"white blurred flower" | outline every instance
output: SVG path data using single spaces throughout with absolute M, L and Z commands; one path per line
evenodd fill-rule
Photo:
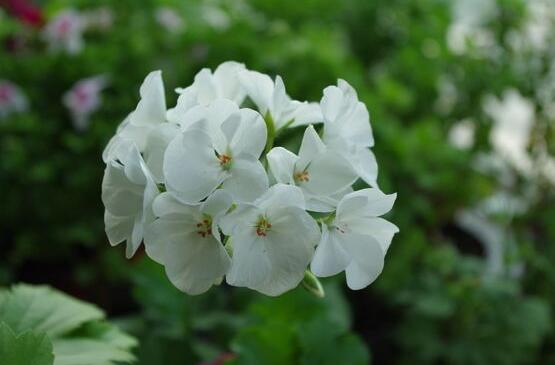
M 344 156 L 351 164 L 356 173 L 370 186 L 377 186 L 378 166 L 374 155 L 370 148 L 374 145 L 374 141 L 367 108 L 358 98 L 356 91 L 345 81 L 340 79 L 337 86 L 329 86 L 324 89 L 324 95 L 320 103 L 324 121 L 324 129 L 323 140 L 328 147 Z
M 126 255 L 129 259 L 135 254 L 143 238 L 144 229 L 147 224 L 153 221 L 152 202 L 159 192 L 158 188 L 154 180 L 135 145 L 131 142 L 128 142 L 118 150 L 117 159 L 107 162 L 102 183 L 102 200 L 105 206 L 104 220 L 106 233 L 111 245 L 116 245 L 126 240 Z
M 463 150 L 470 149 L 474 144 L 475 127 L 475 123 L 470 119 L 463 119 L 452 126 L 449 132 L 448 137 L 449 142 L 454 146 L 458 148 Z
M 264 168 L 258 159 L 266 143 L 266 127 L 260 115 L 251 109 L 239 109 L 235 103 L 225 99 L 221 99 L 208 108 L 201 106 L 197 107 L 202 119 L 188 127 L 181 135 L 170 143 L 165 153 L 163 168 L 167 189 L 175 194 L 178 198 L 187 203 L 198 203 L 220 186 L 232 195 L 236 202 L 252 201 L 263 193 L 268 188 L 268 179 Z
M 231 24 L 231 20 L 227 12 L 222 9 L 218 6 L 214 4 L 205 4 L 201 9 L 201 15 L 204 21 L 210 26 L 216 30 L 220 31 L 224 31 L 228 29 Z
M 83 33 L 86 23 L 84 17 L 78 12 L 72 9 L 68 9 L 60 12 L 51 20 L 48 22 L 43 31 L 43 36 L 48 43 L 50 50 L 55 51 L 63 50 L 70 54 L 75 54 L 81 51 L 83 47 Z
M 479 52 L 492 52 L 492 48 L 496 43 L 493 34 L 485 27 L 488 21 L 495 17 L 497 13 L 497 6 L 494 0 L 456 0 L 451 3 L 452 8 L 452 22 L 448 28 L 447 33 L 447 44 L 450 50 L 456 54 L 465 54 L 469 49 L 469 45 Z
M 356 181 L 357 177 L 350 164 L 347 160 L 335 151 L 327 149 L 313 127 L 309 126 L 305 132 L 298 156 L 282 147 L 274 147 L 267 155 L 270 170 L 278 183 L 290 184 L 300 187 L 304 194 L 306 200 L 307 210 L 321 212 L 329 212 L 334 210 L 340 198 L 350 191 L 350 186 Z
M 522 96 L 517 90 L 510 89 L 505 91 L 501 100 L 491 95 L 486 97 L 483 104 L 484 111 L 491 117 L 494 123 L 490 133 L 490 142 L 497 154 L 515 167 L 522 174 L 527 175 L 532 172 L 532 162 L 527 150 L 530 139 L 530 135 L 535 119 L 535 110 L 533 104 L 527 99 Z
M 86 30 L 97 29 L 101 31 L 105 31 L 110 29 L 113 25 L 114 21 L 114 14 L 111 8 L 103 6 L 96 9 L 89 10 L 82 13 L 85 25 L 84 26 Z
M 173 33 L 177 33 L 185 29 L 185 21 L 175 9 L 165 6 L 163 6 L 156 9 L 155 16 L 156 21 L 163 27 L 168 31 Z
M 394 234 L 398 233 L 398 228 L 391 223 L 378 217 L 390 211 L 396 198 L 396 194 L 387 195 L 374 188 L 370 188 L 357 191 L 346 195 L 339 203 L 335 217 L 330 224 L 322 224 L 322 236 L 311 264 L 311 270 L 316 276 L 323 277 L 331 276 L 345 270 L 348 287 L 354 290 L 362 289 L 372 283 L 379 275 L 383 269 L 384 259 Z
M 26 97 L 18 86 L 8 80 L 4 80 L 0 79 L 0 119 L 3 119 L 13 113 L 18 113 L 26 111 L 28 108 L 28 102 Z
M 274 296 L 279 295 L 297 286 L 303 278 L 305 270 L 309 263 L 314 252 L 314 248 L 318 241 L 319 231 L 316 223 L 312 217 L 306 213 L 303 195 L 299 188 L 290 185 L 276 184 L 269 189 L 265 194 L 251 204 L 239 204 L 236 209 L 222 219 L 221 226 L 224 233 L 229 236 L 233 245 L 233 254 L 231 268 L 225 279 L 230 285 L 247 287 L 268 295 Z
M 90 115 L 100 107 L 101 103 L 101 91 L 106 87 L 107 79 L 105 75 L 100 75 L 80 80 L 68 91 L 64 95 L 62 99 L 63 103 L 70 112 L 75 129 L 79 131 L 87 130 L 90 122 L 89 119 Z
M 322 115 L 319 107 L 317 103 L 300 102 L 292 99 L 287 95 L 283 81 L 280 76 L 276 76 L 275 82 L 267 75 L 254 71 L 243 71 L 239 73 L 239 78 L 250 99 L 255 103 L 260 113 L 266 118 L 271 118 L 276 130 L 287 127 L 295 127 L 303 125 L 318 123 L 322 121 Z
M 147 227 L 145 235 L 145 248 L 148 255 L 156 261 L 164 265 L 168 277 L 175 286 L 186 293 L 194 295 L 203 293 L 226 274 L 231 264 L 231 260 L 222 244 L 218 227 L 218 222 L 231 206 L 232 202 L 231 196 L 222 190 L 218 190 L 202 203 L 197 205 L 184 205 L 169 193 L 163 193 L 156 198 L 153 205 L 154 214 L 159 217 Z

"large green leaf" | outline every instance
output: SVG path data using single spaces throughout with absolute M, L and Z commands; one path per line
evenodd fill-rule
M 104 315 L 102 311 L 91 305 L 74 299 L 67 295 L 45 286 L 18 285 L 13 287 L 0 306 L 0 321 L 4 322 L 17 334 L 30 330 L 46 332 L 52 339 L 77 328 L 88 321 L 103 319 Z
M 103 312 L 93 305 L 83 302 L 50 288 L 43 286 L 17 285 L 9 291 L 0 291 L 0 322 L 4 322 L 7 329 L 15 335 L 19 335 L 23 338 L 32 334 L 42 333 L 55 356 L 53 365 L 111 365 L 117 363 L 131 363 L 135 358 L 129 350 L 136 345 L 136 340 L 105 320 Z M 34 361 L 28 365 L 35 365 Z M 50 337 L 50 341 L 45 336 Z
M 45 333 L 29 331 L 23 333 L 17 336 L 8 325 L 0 322 L 0 363 L 8 365 L 53 365 L 54 356 L 51 343 Z

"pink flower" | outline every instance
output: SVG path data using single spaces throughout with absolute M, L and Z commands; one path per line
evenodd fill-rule
M 63 50 L 71 54 L 76 54 L 82 49 L 83 45 L 82 33 L 83 33 L 85 26 L 85 22 L 83 16 L 74 10 L 69 9 L 60 12 L 47 24 L 43 32 L 43 35 L 45 39 L 49 44 L 50 49 L 54 51 Z
M 20 88 L 11 82 L 6 80 L 0 80 L 0 119 L 4 119 L 10 114 L 15 113 L 22 112 L 26 110 L 28 105 L 27 99 L 20 89 Z
M 68 109 L 71 115 L 74 126 L 78 131 L 83 131 L 87 129 L 89 125 L 89 116 L 101 106 L 101 91 L 105 88 L 107 81 L 106 77 L 102 75 L 92 77 L 80 80 L 68 91 L 63 95 L 63 103 Z

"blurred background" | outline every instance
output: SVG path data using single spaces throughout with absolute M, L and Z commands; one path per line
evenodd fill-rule
M 100 307 L 121 326 L 140 340 L 135 352 L 139 364 L 381 364 L 508 364 L 555 364 L 555 3 L 551 0 L 197 0 L 0 0 L 0 286 L 22 282 L 47 284 Z M 199 297 L 184 296 L 167 281 L 162 268 L 140 254 L 128 262 L 124 257 L 124 247 L 111 248 L 105 238 L 100 190 L 103 171 L 101 152 L 123 118 L 137 106 L 139 85 L 150 70 L 162 69 L 170 107 L 177 101 L 173 88 L 188 85 L 202 67 L 214 67 L 227 59 L 245 63 L 248 68 L 282 76 L 292 98 L 319 101 L 323 88 L 341 77 L 353 85 L 369 109 L 376 143 L 380 187 L 387 193 L 398 192 L 397 203 L 387 218 L 401 228 L 388 253 L 383 274 L 367 290 L 347 291 L 343 276 L 323 280 L 328 295 L 321 301 L 299 288 L 279 298 L 269 298 L 250 291 L 222 285 Z

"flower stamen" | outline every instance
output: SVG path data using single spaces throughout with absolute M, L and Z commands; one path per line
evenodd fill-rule
M 220 165 L 224 170 L 228 170 L 231 168 L 232 158 L 232 157 L 226 154 L 222 154 L 217 156 L 219 161 L 220 161 Z
M 304 171 L 300 172 L 296 172 L 294 175 L 294 180 L 297 182 L 307 182 L 310 180 L 310 176 L 307 170 Z
M 261 237 L 265 237 L 267 236 L 267 232 L 272 228 L 272 224 L 265 217 L 261 217 L 258 222 L 255 228 L 256 228 L 256 234 Z
M 208 215 L 204 215 L 202 221 L 196 224 L 197 230 L 197 234 L 203 238 L 212 235 L 212 218 Z

